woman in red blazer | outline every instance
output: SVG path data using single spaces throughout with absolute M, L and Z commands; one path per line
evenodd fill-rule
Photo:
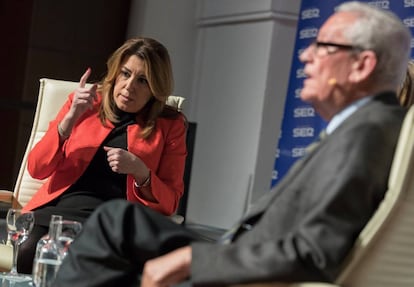
M 186 133 L 186 119 L 182 114 L 165 105 L 167 97 L 171 94 L 173 86 L 172 70 L 168 52 L 162 44 L 150 38 L 139 38 L 126 41 L 107 61 L 107 74 L 99 85 L 85 86 L 92 69 L 87 70 L 81 78 L 78 88 L 72 93 L 54 120 L 50 122 L 48 130 L 28 156 L 28 170 L 33 178 L 47 179 L 45 183 L 24 208 L 35 211 L 35 226 L 28 239 L 20 247 L 18 262 L 18 272 L 31 273 L 36 243 L 48 230 L 49 221 L 52 214 L 62 215 L 65 219 L 84 221 L 99 204 L 112 199 L 122 198 L 142 204 L 156 210 L 165 215 L 171 215 L 176 209 L 183 192 L 183 177 L 186 153 L 185 137 Z

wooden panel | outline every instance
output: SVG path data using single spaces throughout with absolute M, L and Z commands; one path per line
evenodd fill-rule
M 0 149 L 2 152 L 2 159 L 0 162 L 0 189 L 10 189 L 15 179 L 13 172 L 14 160 L 16 153 L 16 141 L 18 132 L 19 120 L 19 114 L 24 105 L 21 101 L 21 96 L 23 89 L 23 83 L 25 72 L 24 68 L 26 60 L 27 48 L 31 17 L 32 4 L 32 0 L 2 0 L 0 3 L 0 33 L 2 37 L 0 48 L 0 61 L 2 65 L 0 69 L 0 78 L 2 90 L 0 94 L 0 121 L 2 124 L 2 139 L 0 142 Z
M 87 0 L 60 1 L 50 0 L 1 0 L 0 5 L 0 29 L 2 37 L 2 45 L 0 45 L 0 58 L 2 65 L 0 72 L 0 78 L 2 82 L 2 93 L 0 93 L 0 121 L 7 124 L 6 135 L 0 143 L 0 147 L 4 152 L 5 158 L 0 163 L 0 188 L 13 189 L 14 182 L 31 128 L 31 122 L 34 112 L 34 104 L 37 98 L 40 78 L 45 77 L 77 81 L 88 66 L 93 69 L 92 80 L 98 80 L 104 73 L 108 56 L 120 45 L 124 42 L 128 23 L 130 0 Z

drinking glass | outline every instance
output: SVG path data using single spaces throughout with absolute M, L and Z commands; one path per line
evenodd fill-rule
M 62 254 L 62 259 L 66 256 L 69 246 L 72 242 L 78 235 L 82 229 L 82 225 L 80 222 L 72 220 L 62 220 L 61 223 L 61 231 L 59 235 L 58 236 L 58 241 L 60 242 L 62 249 L 61 248 Z
M 6 273 L 3 277 L 7 278 L 9 281 L 20 282 L 31 280 L 31 277 L 17 272 L 17 260 L 18 250 L 21 243 L 25 241 L 33 228 L 34 224 L 34 213 L 30 211 L 22 211 L 21 209 L 9 208 L 6 219 L 7 224 L 8 236 L 13 248 L 13 254 L 12 267 L 9 273 Z
M 54 286 L 54 281 L 63 259 L 66 255 L 70 244 L 80 232 L 82 228 L 82 224 L 80 222 L 68 220 L 62 220 L 61 216 L 53 215 L 49 227 L 49 233 L 41 238 L 38 243 L 36 249 L 36 254 L 34 259 L 33 272 L 32 271 L 34 285 L 38 287 L 43 287 Z

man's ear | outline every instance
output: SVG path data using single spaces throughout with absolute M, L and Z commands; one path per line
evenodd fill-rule
M 372 51 L 368 50 L 360 52 L 357 56 L 356 54 L 356 59 L 352 66 L 352 70 L 349 76 L 349 78 L 350 82 L 355 83 L 356 83 L 364 81 L 370 77 L 370 76 L 373 72 L 375 68 L 377 63 L 377 59 L 376 54 Z

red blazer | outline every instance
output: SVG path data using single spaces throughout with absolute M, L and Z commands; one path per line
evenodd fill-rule
M 34 147 L 28 157 L 28 170 L 32 177 L 38 179 L 47 179 L 24 208 L 26 210 L 32 210 L 49 202 L 63 194 L 84 172 L 100 145 L 113 128 L 112 124 L 108 121 L 108 127 L 104 127 L 101 123 L 97 113 L 101 98 L 98 94 L 99 99 L 95 104 L 93 109 L 84 113 L 75 125 L 69 138 L 60 147 L 57 125 L 69 110 L 73 97 L 73 92 L 54 120 L 50 122 L 48 130 L 43 137 Z M 151 188 L 157 203 L 147 201 L 138 195 L 134 186 L 134 179 L 131 175 L 127 175 L 127 185 L 126 196 L 128 200 L 141 203 L 166 215 L 170 215 L 175 212 L 184 189 L 183 178 L 186 153 L 186 127 L 184 115 L 180 115 L 176 118 L 157 118 L 156 127 L 149 139 L 143 139 L 138 136 L 141 130 L 140 124 L 129 125 L 127 131 L 128 150 L 143 160 L 151 172 Z

